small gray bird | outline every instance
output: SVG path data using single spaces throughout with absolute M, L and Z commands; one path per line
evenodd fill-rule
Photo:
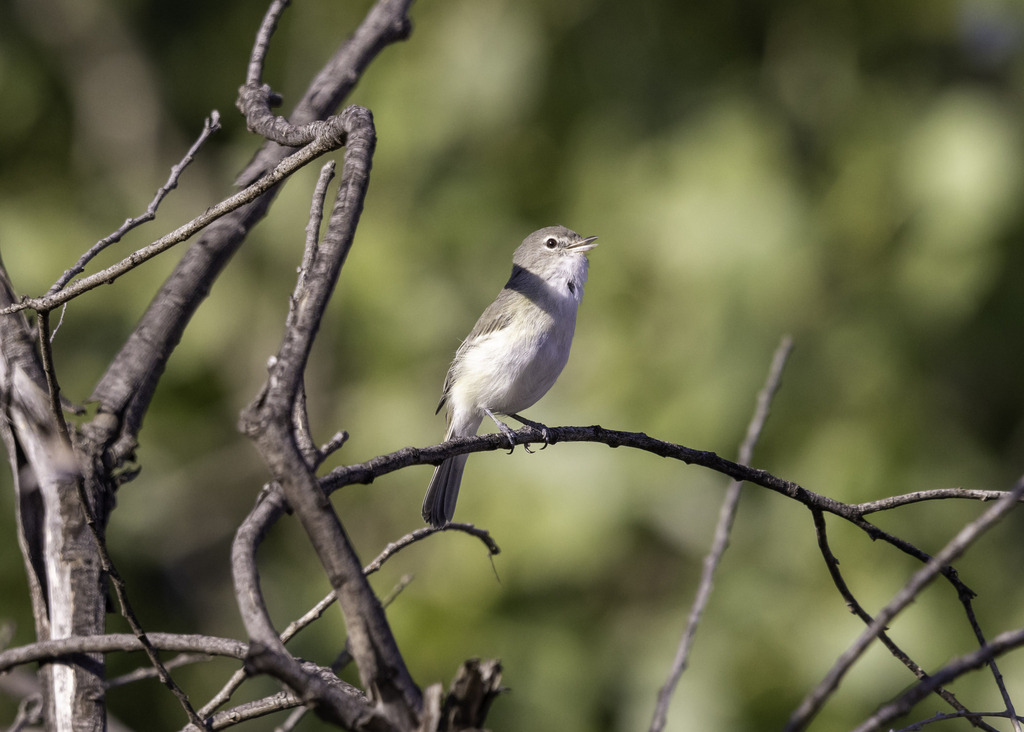
M 522 418 L 517 413 L 535 404 L 553 385 L 568 360 L 577 314 L 588 273 L 587 251 L 597 246 L 596 236 L 584 237 L 562 226 L 548 226 L 529 235 L 515 251 L 511 276 L 493 303 L 485 310 L 464 342 L 459 346 L 447 374 L 437 412 L 447 404 L 448 429 L 445 439 L 476 435 L 485 415 L 491 418 L 514 447 L 511 428 L 498 419 L 497 414 L 506 415 L 546 431 L 546 427 Z M 435 469 L 422 505 L 422 517 L 432 526 L 441 527 L 452 521 L 467 455 L 449 457 Z

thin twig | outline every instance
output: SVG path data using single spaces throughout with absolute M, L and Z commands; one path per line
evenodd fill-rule
M 847 672 L 895 616 L 917 597 L 922 590 L 939 574 L 949 570 L 950 562 L 957 558 L 978 538 L 1014 508 L 1024 491 L 1024 478 L 1012 490 L 983 513 L 979 518 L 963 527 L 956 536 L 922 567 L 918 570 L 888 604 L 878 612 L 874 619 L 851 646 L 839 658 L 823 679 L 804 699 L 791 716 L 785 728 L 786 732 L 796 732 L 805 729 L 827 699 L 835 690 Z M 936 674 L 932 678 L 932 682 L 940 676 Z
M 216 713 L 210 717 L 210 730 L 219 730 L 234 726 L 242 722 L 300 706 L 309 703 L 305 698 L 287 690 Z M 331 670 L 309 662 L 302 662 L 298 665 L 305 676 L 314 677 L 321 683 L 332 689 L 334 694 L 344 697 L 352 704 L 365 708 L 367 703 L 365 696 L 358 689 L 339 679 Z M 359 725 L 359 720 L 350 720 L 343 729 L 364 728 Z M 376 726 L 370 721 L 364 729 L 393 729 L 390 727 Z M 183 728 L 183 732 L 196 732 L 195 726 L 190 725 Z
M 987 662 L 991 673 L 1005 705 L 1012 726 L 1015 732 L 1022 732 L 1013 702 L 1006 687 L 1005 682 L 994 656 L 990 656 Z M 961 605 L 963 605 L 970 625 L 981 648 L 988 645 L 985 636 L 977 619 L 973 606 L 973 595 L 960 596 Z
M 460 531 L 480 539 L 486 546 L 491 556 L 499 554 L 500 549 L 486 530 L 477 528 L 471 524 L 452 522 L 442 528 L 424 527 L 416 530 L 387 545 L 372 561 L 363 568 L 363 576 L 368 576 L 380 570 L 385 562 L 400 551 L 418 541 L 440 531 Z M 332 591 L 301 617 L 290 623 L 280 635 L 282 642 L 286 643 L 300 631 L 320 617 L 335 601 L 335 593 Z M 381 604 L 385 607 L 392 601 L 386 598 Z
M 212 135 L 221 128 L 219 112 L 215 110 L 205 120 L 202 132 L 179 163 L 172 167 L 168 178 L 163 186 L 159 188 L 143 214 L 126 220 L 118 229 L 93 245 L 70 269 L 66 270 L 51 288 L 47 291 L 47 295 L 51 295 L 62 289 L 76 276 L 82 272 L 90 261 L 109 246 L 119 241 L 131 230 L 155 218 L 158 208 L 166 196 L 177 187 L 178 181 L 183 172 L 193 161 L 199 150 Z
M 947 499 L 962 499 L 986 501 L 999 499 L 1006 495 L 1008 491 L 999 491 L 953 488 L 935 489 L 918 491 L 906 494 L 888 497 L 869 502 L 857 504 L 851 504 L 851 508 L 863 516 L 871 513 L 888 510 L 898 507 L 924 501 Z
M 40 358 L 47 385 L 51 415 L 59 433 L 59 437 L 66 445 L 70 446 L 70 435 L 61 404 L 60 389 L 54 368 L 51 338 L 49 332 L 49 312 L 39 312 L 37 316 L 37 329 Z
M 321 169 L 313 194 L 310 212 L 306 229 L 306 237 L 302 261 L 299 268 L 296 290 L 289 303 L 289 311 L 286 322 L 286 328 L 290 327 L 294 319 L 298 301 L 305 288 L 307 276 L 317 258 L 319 237 L 328 186 L 334 176 L 335 168 L 335 161 L 328 161 Z M 326 458 L 314 442 L 309 420 L 304 380 L 303 375 L 296 393 L 292 413 L 294 433 L 300 451 L 310 469 L 315 471 Z
M 832 579 L 850 611 L 868 625 L 874 620 L 859 603 L 847 585 L 841 573 L 838 560 L 831 550 L 827 536 L 827 528 L 824 515 L 820 510 L 812 509 L 812 513 L 818 545 Z M 887 632 L 883 631 L 878 634 L 879 639 L 892 655 L 901 662 L 919 679 L 926 679 L 930 676 L 894 642 Z M 938 687 L 935 692 L 955 709 L 964 715 L 974 726 L 990 732 L 999 732 L 964 707 L 950 690 Z
M 53 660 L 81 654 L 144 651 L 145 647 L 137 635 L 125 633 L 88 636 L 77 636 L 31 643 L 6 650 L 0 652 L 0 673 L 8 671 L 16 666 Z M 244 642 L 232 639 L 204 635 L 155 632 L 146 635 L 151 647 L 163 651 L 201 653 L 207 656 L 221 656 L 244 659 L 249 649 Z
M 882 707 L 866 721 L 855 729 L 854 732 L 872 732 L 880 729 L 889 722 L 906 713 L 917 703 L 932 693 L 935 689 L 947 684 L 970 671 L 978 669 L 989 663 L 992 658 L 1024 645 L 1024 628 L 1003 633 L 981 648 L 953 660 L 943 668 L 909 689 L 894 701 Z M 985 715 L 988 716 L 1004 716 L 1010 718 L 1015 726 L 1022 720 L 1008 711 L 1002 714 Z
M 304 253 L 299 272 L 300 280 L 300 286 L 304 284 L 307 275 L 317 255 L 319 239 L 328 187 L 335 174 L 336 163 L 332 160 L 325 163 L 322 167 L 313 193 L 307 225 L 305 230 L 306 234 Z
M 133 683 L 158 677 L 158 671 L 150 666 L 139 668 L 108 680 L 104 684 L 105 688 L 110 689 L 128 685 Z M 214 657 L 205 653 L 183 653 L 163 662 L 164 667 L 168 670 L 194 664 L 210 662 Z
M 912 724 L 894 731 L 895 732 L 917 732 L 930 724 L 949 720 L 975 716 L 981 717 L 1004 718 L 1010 718 L 1009 712 L 989 712 L 967 713 L 960 712 L 946 713 L 938 713 L 927 719 Z
M 38 311 L 49 311 L 101 285 L 108 284 L 147 261 L 191 237 L 218 219 L 256 199 L 304 166 L 324 154 L 341 147 L 345 142 L 345 137 L 339 129 L 339 134 L 320 137 L 283 160 L 271 171 L 242 190 L 208 209 L 197 217 L 147 246 L 140 248 L 119 262 L 99 272 L 71 283 L 62 290 L 39 297 L 23 298 L 19 303 L 0 310 L 0 316 L 26 309 Z
M 87 524 L 94 540 L 101 568 L 108 578 L 118 601 L 121 615 L 126 619 L 131 629 L 158 675 L 159 681 L 170 690 L 178 700 L 192 724 L 201 729 L 207 729 L 206 724 L 196 712 L 187 695 L 175 681 L 162 662 L 156 649 L 153 645 L 134 612 L 128 597 L 126 584 L 116 568 L 106 546 L 104 537 L 96 521 L 94 512 L 87 498 L 85 484 L 81 478 L 75 481 L 79 499 Z
M 364 570 L 367 575 L 377 571 L 386 560 L 403 549 L 420 540 L 440 531 L 460 531 L 480 539 L 486 546 L 491 556 L 499 554 L 501 550 L 486 530 L 478 528 L 471 524 L 452 522 L 441 528 L 423 527 L 413 531 L 394 542 L 389 543 L 375 559 Z
M 666 724 L 669 704 L 680 679 L 686 668 L 694 639 L 713 587 L 714 575 L 727 547 L 741 496 L 742 482 L 734 480 L 729 486 L 720 510 L 711 548 L 704 560 L 702 574 L 696 597 L 689 613 L 686 628 L 680 641 L 666 682 L 659 691 L 650 728 L 650 732 L 661 732 Z M 766 381 L 758 396 L 755 412 L 748 426 L 748 430 L 739 450 L 738 460 L 740 464 L 749 464 L 753 458 L 753 451 L 769 414 L 771 402 L 781 382 L 782 373 L 793 345 L 791 337 L 785 335 L 775 351 Z

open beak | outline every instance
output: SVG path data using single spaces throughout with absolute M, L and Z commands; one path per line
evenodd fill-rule
M 571 245 L 567 248 L 577 251 L 587 251 L 597 246 L 596 240 L 599 238 L 596 236 L 589 236 L 576 243 Z

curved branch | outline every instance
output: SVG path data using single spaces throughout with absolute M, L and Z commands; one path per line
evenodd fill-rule
M 289 309 L 283 342 L 271 366 L 268 381 L 253 403 L 240 416 L 240 428 L 252 438 L 306 532 L 337 595 L 349 634 L 349 645 L 364 688 L 382 713 L 398 727 L 417 726 L 422 698 L 405 665 L 380 604 L 364 575 L 356 554 L 338 518 L 319 485 L 295 438 L 293 415 L 307 361 L 323 315 L 351 246 L 363 204 L 376 137 L 369 111 L 350 106 L 352 122 L 338 193 L 326 234 L 312 259 L 308 272 L 300 276 Z M 255 653 L 249 662 L 277 675 L 291 664 L 276 633 L 271 633 L 266 622 L 255 628 L 269 653 Z
M 815 507 L 851 520 L 860 518 L 850 505 L 808 490 L 795 483 L 778 477 L 764 470 L 746 466 L 721 457 L 714 452 L 698 450 L 651 437 L 644 433 L 612 430 L 596 426 L 547 427 L 548 443 L 567 442 L 600 443 L 613 448 L 627 447 L 711 469 L 736 480 L 755 484 L 797 500 L 811 508 Z M 376 478 L 413 465 L 437 465 L 452 455 L 508 449 L 508 437 L 498 433 L 453 439 L 441 444 L 423 448 L 408 447 L 360 463 L 336 468 L 321 478 L 321 486 L 328 493 L 347 485 L 372 483 Z M 516 445 L 544 442 L 544 438 L 540 430 L 527 426 L 510 433 Z
M 487 548 L 489 553 L 492 557 L 500 553 L 500 549 L 488 531 L 476 527 L 471 524 L 451 522 L 440 528 L 426 526 L 409 533 L 397 540 L 388 544 L 373 561 L 364 568 L 364 574 L 369 575 L 379 570 L 386 561 L 403 549 L 433 534 L 444 531 L 458 531 L 478 538 Z
M 862 519 L 863 514 L 884 510 L 880 501 L 868 504 L 848 504 L 809 490 L 796 483 L 779 477 L 767 471 L 728 460 L 711 451 L 699 450 L 652 437 L 645 433 L 614 430 L 595 425 L 547 427 L 548 444 L 554 445 L 559 442 L 590 443 L 604 444 L 611 448 L 626 447 L 713 470 L 733 479 L 757 485 L 798 501 L 811 509 L 819 509 L 855 523 L 873 539 L 882 539 L 920 559 L 927 559 L 927 555 L 910 550 L 905 543 Z M 375 479 L 404 468 L 417 465 L 436 465 L 455 455 L 508 449 L 509 437 L 498 432 L 454 439 L 424 448 L 408 447 L 375 457 L 365 462 L 334 468 L 320 479 L 322 488 L 329 493 L 349 485 L 373 483 Z M 972 498 L 983 501 L 1006 497 L 1011 491 L 958 491 L 955 495 L 944 490 L 931 498 Z M 516 445 L 544 442 L 544 435 L 530 425 L 511 432 L 511 438 Z M 908 494 L 907 503 L 913 503 L 915 494 Z M 903 505 L 898 499 L 893 505 Z
M 290 3 L 290 0 L 273 0 L 265 14 L 258 31 L 250 57 L 250 61 L 247 71 L 246 84 L 260 83 L 262 76 L 266 56 L 269 50 L 270 40 L 274 33 L 281 16 Z
M 378 716 L 362 695 L 352 694 L 317 673 L 312 673 L 288 652 L 274 629 L 261 591 L 256 562 L 256 552 L 267 530 L 285 511 L 286 503 L 280 491 L 265 490 L 261 495 L 257 505 L 239 528 L 232 545 L 232 569 L 235 585 L 235 593 L 246 629 L 251 639 L 246 661 L 248 670 L 270 673 L 291 687 L 306 703 L 315 704 L 320 713 L 349 729 L 361 729 Z M 225 690 L 201 710 L 202 715 L 224 702 L 234 688 Z

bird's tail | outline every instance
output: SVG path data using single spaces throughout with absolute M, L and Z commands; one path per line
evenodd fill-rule
M 452 520 L 454 513 L 465 466 L 468 455 L 463 454 L 448 458 L 435 469 L 425 495 L 421 513 L 424 520 L 436 529 L 442 527 Z M 466 414 L 457 410 L 451 415 L 445 441 L 458 437 L 476 435 L 483 417 L 475 413 Z
M 422 516 L 425 521 L 435 528 L 442 527 L 451 521 L 454 515 L 457 500 L 464 469 L 468 455 L 463 454 L 448 458 L 436 468 L 427 489 L 422 507 Z

